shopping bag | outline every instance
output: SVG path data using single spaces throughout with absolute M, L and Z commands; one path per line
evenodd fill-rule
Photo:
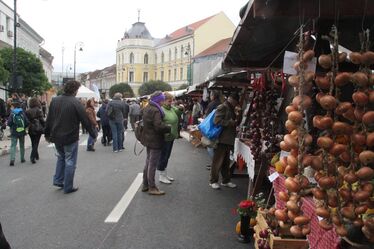
M 222 126 L 214 124 L 215 110 L 213 110 L 198 126 L 198 128 L 202 134 L 202 135 L 211 140 L 217 139 L 221 133 L 222 131 Z

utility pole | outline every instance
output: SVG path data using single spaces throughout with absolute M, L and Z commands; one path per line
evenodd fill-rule
M 15 0 L 14 1 L 14 34 L 13 39 L 14 37 L 13 52 L 13 56 L 12 75 L 12 81 L 10 85 L 12 87 L 10 87 L 13 92 L 16 87 L 17 75 L 16 70 L 17 72 L 17 54 L 16 50 L 17 46 L 17 30 L 16 32 L 17 26 L 17 13 L 16 9 L 17 5 L 17 1 Z

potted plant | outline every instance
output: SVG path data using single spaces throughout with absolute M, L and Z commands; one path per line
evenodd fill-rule
M 248 243 L 253 235 L 253 228 L 250 227 L 250 220 L 251 218 L 255 218 L 257 214 L 257 210 L 256 203 L 249 199 L 248 200 L 244 200 L 239 203 L 238 205 L 237 212 L 240 216 L 240 232 L 238 236 L 238 240 L 243 243 Z

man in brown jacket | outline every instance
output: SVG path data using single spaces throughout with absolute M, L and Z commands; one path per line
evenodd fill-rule
M 219 177 L 219 172 L 221 172 L 222 177 L 222 181 L 221 185 L 235 189 L 236 185 L 230 181 L 230 150 L 233 150 L 234 143 L 236 135 L 236 127 L 237 125 L 235 111 L 234 113 L 235 107 L 238 103 L 239 99 L 239 95 L 233 92 L 224 103 L 218 106 L 215 114 L 214 123 L 223 127 L 222 132 L 218 139 L 218 143 L 217 147 L 214 151 L 214 156 L 213 156 L 210 179 L 210 186 L 214 189 L 219 189 L 220 187 L 218 183 Z
M 151 95 L 149 103 L 143 110 L 143 115 L 142 115 L 144 127 L 142 136 L 144 137 L 143 143 L 147 150 L 147 155 L 146 162 L 143 173 L 143 184 L 142 191 L 147 192 L 152 195 L 162 195 L 166 193 L 160 190 L 156 187 L 155 180 L 155 172 L 160 160 L 162 148 L 164 140 L 164 133 L 170 133 L 171 127 L 167 125 L 163 122 L 164 113 L 161 107 L 163 102 L 165 101 L 165 97 L 161 91 L 157 91 Z

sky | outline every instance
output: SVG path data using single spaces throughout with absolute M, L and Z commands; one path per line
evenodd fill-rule
M 23 20 L 27 22 L 44 40 L 42 47 L 54 56 L 54 72 L 73 72 L 74 56 L 74 47 L 77 46 L 76 59 L 76 73 L 89 72 L 115 64 L 115 54 L 117 43 L 123 36 L 124 32 L 130 29 L 133 23 L 137 22 L 138 16 L 138 9 L 140 9 L 140 21 L 144 22 L 153 37 L 160 38 L 182 27 L 223 11 L 236 27 L 240 23 L 239 10 L 249 1 L 243 0 L 190 0 L 184 1 L 174 0 L 68 0 L 17 0 L 17 12 Z M 14 0 L 3 0 L 9 7 L 13 8 Z M 80 41 L 83 43 L 82 51 L 78 51 Z

